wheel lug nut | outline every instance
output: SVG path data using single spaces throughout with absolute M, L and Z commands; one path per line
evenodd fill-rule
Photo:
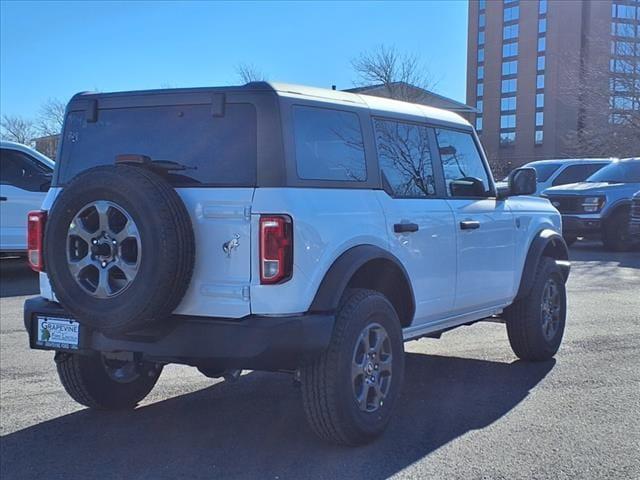
M 92 244 L 96 245 L 98 243 L 97 239 L 93 239 L 92 242 Z
M 116 240 L 112 240 L 112 244 L 115 245 L 117 245 L 117 241 Z
M 108 262 L 104 261 L 103 260 L 102 265 L 103 268 L 106 267 L 107 263 Z
M 377 364 L 375 364 L 374 367 L 375 370 L 378 370 L 379 369 L 379 365 Z

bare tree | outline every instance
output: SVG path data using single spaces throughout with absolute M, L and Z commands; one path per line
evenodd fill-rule
M 380 83 L 385 89 L 388 97 L 407 101 L 417 101 L 422 94 L 415 87 L 423 89 L 433 89 L 436 83 L 426 68 L 424 68 L 417 56 L 400 52 L 394 47 L 380 45 L 372 50 L 362 53 L 351 61 L 352 66 L 358 76 L 356 84 L 360 86 L 376 85 Z
M 640 76 L 637 72 L 640 67 L 640 60 L 634 54 L 634 44 L 630 42 L 615 42 L 616 56 L 612 58 L 608 69 L 599 66 L 581 65 L 577 68 L 570 69 L 573 74 L 569 75 L 565 93 L 579 92 L 577 104 L 572 106 L 578 109 L 579 119 L 577 128 L 567 134 L 564 140 L 565 146 L 564 153 L 568 156 L 608 156 L 625 157 L 638 155 L 640 148 Z M 570 94 L 566 98 L 577 98 Z
M 60 135 L 64 121 L 66 105 L 63 101 L 53 98 L 49 98 L 40 108 L 37 124 L 38 133 L 42 136 Z
M 236 72 L 240 79 L 243 83 L 247 83 L 259 81 L 266 81 L 267 79 L 266 75 L 261 71 L 251 64 L 242 63 L 236 66 Z
M 31 120 L 15 115 L 3 115 L 0 124 L 0 135 L 2 139 L 28 145 L 32 144 L 37 132 L 35 125 Z

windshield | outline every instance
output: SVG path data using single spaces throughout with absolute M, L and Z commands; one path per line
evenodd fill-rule
M 532 168 L 536 169 L 537 183 L 542 183 L 548 180 L 552 174 L 560 168 L 561 164 L 554 163 L 552 164 L 547 163 L 543 164 L 527 164 L 522 167 Z M 507 176 L 501 181 L 507 182 L 509 177 Z
M 537 182 L 542 183 L 548 180 L 552 174 L 560 168 L 561 164 L 534 164 L 528 166 L 535 169 L 537 174 Z
M 593 183 L 595 182 L 616 183 L 640 183 L 640 160 L 629 160 L 631 161 L 619 162 L 614 162 L 598 171 L 585 181 Z

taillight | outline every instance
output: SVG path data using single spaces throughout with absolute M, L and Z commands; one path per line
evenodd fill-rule
M 261 284 L 273 284 L 282 282 L 287 280 L 292 276 L 293 258 L 293 236 L 292 221 L 290 217 L 282 215 L 264 215 L 260 217 L 260 278 Z
M 45 211 L 32 211 L 28 213 L 28 224 L 27 247 L 28 261 L 31 267 L 35 271 L 40 272 L 44 271 L 43 242 L 45 225 L 47 214 Z

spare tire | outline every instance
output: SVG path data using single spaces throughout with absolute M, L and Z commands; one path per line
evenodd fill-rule
M 179 196 L 163 177 L 145 168 L 123 164 L 91 168 L 75 177 L 58 196 L 49 214 L 45 231 L 44 247 L 47 271 L 53 291 L 61 305 L 82 324 L 112 335 L 138 330 L 154 322 L 166 319 L 179 304 L 189 285 L 194 265 L 195 249 L 194 235 L 188 212 Z

